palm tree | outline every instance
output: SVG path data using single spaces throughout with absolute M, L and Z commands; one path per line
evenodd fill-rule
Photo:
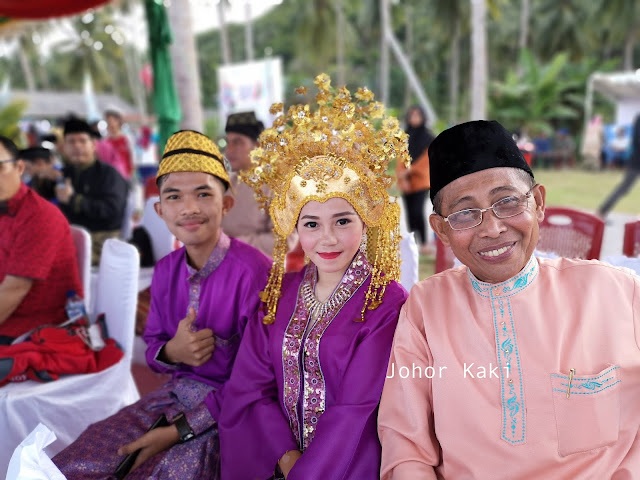
M 571 59 L 576 60 L 583 57 L 597 41 L 590 28 L 575 28 L 576 25 L 585 26 L 590 25 L 595 19 L 593 11 L 597 8 L 595 2 L 583 2 L 579 0 L 545 0 L 533 3 L 532 22 L 532 30 L 537 32 L 532 46 L 541 58 L 549 59 L 555 53 L 561 51 L 567 51 Z
M 528 35 L 530 15 L 530 0 L 522 0 L 521 3 L 520 32 L 519 47 L 521 50 L 527 48 Z
M 436 0 L 434 3 L 434 18 L 438 18 L 443 30 L 442 34 L 447 38 L 450 38 L 449 73 L 449 111 L 448 120 L 449 124 L 456 124 L 458 117 L 458 107 L 459 99 L 461 44 L 463 29 L 468 31 L 468 17 L 466 0 Z
M 217 9 L 220 26 L 220 32 L 222 53 L 223 63 L 228 65 L 232 61 L 231 57 L 231 53 L 229 39 L 225 17 L 224 12 L 225 8 L 229 6 L 229 0 L 219 0 L 217 5 Z
M 470 119 L 473 120 L 485 119 L 487 112 L 487 98 L 488 64 L 487 35 L 486 26 L 486 14 L 487 8 L 485 0 L 470 0 L 471 4 L 471 15 L 472 35 L 471 39 L 472 51 L 471 86 L 470 90 L 471 94 L 471 104 Z
M 19 37 L 19 44 L 18 53 L 21 66 L 27 86 L 27 90 L 31 92 L 36 90 L 35 80 L 28 53 L 27 52 L 32 49 L 33 44 L 32 44 L 30 36 L 24 34 Z
M 173 1 L 169 7 L 168 14 L 174 37 L 174 41 L 171 46 L 171 53 L 175 83 L 183 113 L 182 128 L 203 131 L 203 116 L 200 92 L 200 82 L 192 20 L 190 2 L 179 2 Z
M 602 2 L 597 14 L 599 16 L 598 21 L 605 25 L 609 25 L 613 42 L 624 45 L 623 66 L 624 70 L 633 70 L 633 55 L 636 41 L 640 32 L 640 4 L 635 0 L 607 0 Z

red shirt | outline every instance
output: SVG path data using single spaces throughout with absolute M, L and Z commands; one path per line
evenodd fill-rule
M 16 337 L 44 324 L 58 324 L 66 319 L 65 308 L 67 290 L 75 290 L 78 294 L 83 295 L 74 246 L 69 225 L 65 217 L 56 206 L 45 200 L 23 183 L 18 191 L 8 202 L 8 213 L 0 215 L 0 283 L 8 275 L 30 278 L 34 281 L 30 290 L 8 319 L 0 325 L 0 335 Z

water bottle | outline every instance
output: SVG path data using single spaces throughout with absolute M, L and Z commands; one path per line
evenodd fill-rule
M 75 290 L 69 290 L 67 293 L 67 300 L 65 308 L 67 316 L 70 321 L 74 321 L 84 317 L 86 315 L 86 311 L 83 299 L 77 294 Z

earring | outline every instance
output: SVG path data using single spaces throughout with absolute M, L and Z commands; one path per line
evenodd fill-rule
M 366 255 L 367 249 L 367 235 L 365 231 L 362 236 L 359 248 L 360 252 Z

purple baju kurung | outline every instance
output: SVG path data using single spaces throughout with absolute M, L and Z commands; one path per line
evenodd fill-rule
M 151 290 L 152 299 L 144 338 L 148 345 L 146 357 L 151 368 L 159 372 L 172 373 L 172 379 L 161 388 L 107 419 L 92 425 L 71 445 L 54 457 L 54 461 L 69 479 L 109 479 L 123 457 L 117 455 L 117 448 L 140 437 L 163 412 L 169 420 L 183 411 L 189 424 L 197 436 L 188 442 L 176 445 L 154 456 L 129 475 L 127 479 L 140 478 L 186 479 L 216 478 L 219 470 L 217 422 L 227 381 L 248 320 L 255 317 L 259 304 L 259 293 L 266 283 L 271 262 L 268 257 L 252 247 L 222 234 L 216 248 L 203 268 L 199 272 L 187 265 L 184 247 L 172 253 L 156 264 Z M 192 367 L 184 364 L 170 365 L 157 359 L 160 350 L 175 334 L 179 321 L 186 317 L 189 307 L 194 307 L 197 313 L 195 324 L 197 329 L 210 328 L 214 333 L 216 346 L 211 359 L 200 367 Z
M 239 351 L 231 381 L 227 383 L 225 401 L 219 425 L 221 444 L 222 480 L 265 479 L 272 476 L 278 461 L 287 450 L 302 450 L 303 454 L 289 474 L 288 480 L 319 478 L 368 480 L 379 478 L 380 446 L 376 431 L 376 417 L 398 315 L 408 293 L 396 282 L 388 284 L 382 303 L 374 310 L 367 310 L 364 323 L 359 321 L 369 282 L 370 267 L 364 256 L 358 254 L 344 276 L 341 285 L 345 300 L 319 318 L 313 327 L 309 325 L 309 312 L 303 300 L 302 287 L 306 281 L 315 286 L 316 268 L 312 264 L 300 273 L 284 275 L 281 295 L 274 325 L 263 325 L 261 316 L 248 325 L 245 339 Z

